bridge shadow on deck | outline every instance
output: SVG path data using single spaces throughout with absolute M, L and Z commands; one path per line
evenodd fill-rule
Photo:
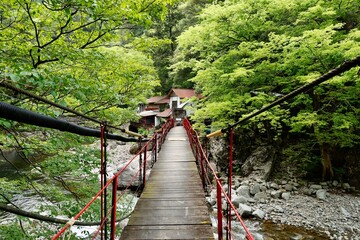
M 209 216 L 210 214 L 205 201 L 205 196 L 202 185 L 193 154 L 191 150 L 185 129 L 180 125 L 171 129 L 154 166 L 141 196 L 130 219 L 121 236 L 120 240 L 135 239 L 214 239 L 213 230 Z

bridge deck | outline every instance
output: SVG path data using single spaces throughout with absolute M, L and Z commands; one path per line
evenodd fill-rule
M 152 170 L 143 192 L 128 223 L 121 236 L 120 240 L 135 239 L 214 239 L 209 213 L 208 209 L 205 202 L 204 193 L 193 154 L 190 147 L 186 133 L 183 127 L 174 127 L 169 133 L 160 153 L 157 161 Z

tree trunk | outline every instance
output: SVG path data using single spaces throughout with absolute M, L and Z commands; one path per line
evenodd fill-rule
M 321 143 L 320 146 L 321 155 L 322 171 L 322 179 L 325 180 L 332 179 L 334 175 L 332 166 L 331 157 L 331 149 L 330 145 L 325 143 Z M 318 111 L 321 107 L 321 101 L 319 95 L 314 92 L 314 90 L 313 90 L 309 93 L 312 98 L 313 102 L 313 111 Z M 314 133 L 316 136 L 316 125 L 314 128 Z
M 332 166 L 330 150 L 330 147 L 326 144 L 321 144 L 320 146 L 321 154 L 322 172 L 322 179 L 324 180 L 328 180 L 333 178 L 334 174 Z

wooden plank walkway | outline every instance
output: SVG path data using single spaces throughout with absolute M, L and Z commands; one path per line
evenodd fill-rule
M 158 159 L 153 168 L 144 190 L 121 236 L 120 240 L 137 239 L 214 239 L 213 230 L 209 216 L 210 214 L 205 201 L 205 197 L 197 167 L 189 143 L 185 130 L 182 126 L 177 126 L 170 130 L 165 143 L 162 146 Z

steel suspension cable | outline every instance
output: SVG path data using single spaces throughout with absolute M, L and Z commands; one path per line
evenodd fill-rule
M 44 115 L 27 110 L 8 104 L 9 103 L 0 102 L 0 117 L 10 120 L 16 121 L 41 127 L 51 128 L 84 136 L 98 137 L 102 136 L 100 130 L 97 130 L 81 126 L 62 120 L 57 119 Z M 107 138 L 110 139 L 117 140 L 125 142 L 137 142 L 138 139 L 130 137 L 126 137 L 114 134 L 107 133 Z M 140 139 L 143 141 L 147 141 L 147 139 Z
M 231 125 L 226 128 L 216 131 L 207 135 L 208 138 L 218 136 L 228 131 L 236 126 L 241 124 L 254 117 L 292 98 L 311 89 L 312 88 L 326 81 L 351 69 L 352 68 L 360 65 L 360 56 L 359 56 L 349 61 L 346 61 L 342 64 L 336 68 L 331 70 L 325 74 L 321 76 L 315 80 L 298 88 L 284 96 L 265 106 L 259 110 L 243 118 Z
M 68 112 L 75 114 L 75 115 L 86 119 L 93 122 L 101 124 L 103 123 L 103 121 L 90 117 L 84 114 L 70 108 L 66 107 L 62 105 L 49 100 L 43 97 L 34 94 L 30 92 L 16 87 L 4 81 L 0 81 L 0 86 L 1 86 L 14 91 L 20 93 L 37 100 L 50 105 L 61 109 Z M 128 134 L 131 135 L 138 137 L 143 137 L 142 135 L 125 129 L 110 125 L 107 125 L 108 127 L 116 129 Z

